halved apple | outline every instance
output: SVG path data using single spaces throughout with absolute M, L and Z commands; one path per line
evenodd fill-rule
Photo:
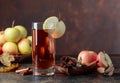
M 98 62 L 98 66 L 107 68 L 108 67 L 112 65 L 112 62 L 108 54 L 103 52 L 99 52 L 97 58 Z
M 43 25 L 43 29 L 53 29 L 57 26 L 56 25 L 58 22 L 59 21 L 57 17 L 55 16 L 50 16 L 52 17 L 48 17 L 44 22 Z
M 108 66 L 111 66 L 112 65 L 112 61 L 108 54 L 106 53 L 104 53 L 106 60 L 108 64 Z
M 104 68 L 108 67 L 108 62 L 107 64 L 106 58 L 103 52 L 99 52 L 97 58 L 98 62 L 98 66 L 102 67 L 106 67 Z
M 44 22 L 43 25 L 43 29 L 52 29 L 52 37 L 55 38 L 59 38 L 65 33 L 66 27 L 63 21 L 61 20 L 60 22 L 59 19 L 55 16 L 50 16 L 52 17 L 48 17 Z

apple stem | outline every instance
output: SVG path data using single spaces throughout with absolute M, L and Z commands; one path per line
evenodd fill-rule
M 107 52 L 103 51 L 104 54 Z
M 60 8 L 58 6 L 58 18 L 60 21 L 61 16 L 60 12 Z
M 60 11 L 59 14 L 58 18 L 60 19 L 61 18 Z
M 15 22 L 15 20 L 13 20 L 12 23 L 12 28 L 14 26 Z

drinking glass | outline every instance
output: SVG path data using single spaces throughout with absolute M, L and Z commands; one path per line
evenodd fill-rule
M 55 46 L 54 39 L 51 35 L 51 33 L 53 30 L 48 27 L 45 29 L 43 29 L 43 22 L 33 22 L 32 25 L 32 63 L 33 71 L 33 75 L 44 76 L 50 76 L 54 75 L 55 71 L 55 67 L 54 69 L 55 63 Z

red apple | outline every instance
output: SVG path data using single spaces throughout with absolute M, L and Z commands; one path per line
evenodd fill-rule
M 3 53 L 1 44 L 0 47 L 0 55 Z
M 6 42 L 2 47 L 3 52 L 7 52 L 7 53 L 15 55 L 18 54 L 18 48 L 16 43 L 10 42 Z
M 103 52 L 99 52 L 97 57 L 98 65 L 99 67 L 103 67 L 106 68 L 112 65 L 112 62 L 108 54 L 107 54 Z
M 97 60 L 97 55 L 94 51 L 84 50 L 85 51 L 81 51 L 78 56 L 78 62 L 82 63 L 80 64 L 86 65 L 91 64 L 89 63 L 93 62 Z

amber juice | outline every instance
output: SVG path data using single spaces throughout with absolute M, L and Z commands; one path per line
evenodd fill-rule
M 53 75 L 54 71 L 55 70 L 52 70 L 54 68 L 55 62 L 55 52 L 54 39 L 50 34 L 51 30 L 47 29 L 43 30 L 39 29 L 32 29 L 32 37 L 33 35 L 32 44 L 32 51 L 33 49 L 32 56 L 32 62 L 34 70 L 34 72 L 32 72 L 36 75 L 39 75 L 40 73 L 40 75 L 48 73 L 48 76 L 51 71 Z M 49 70 L 50 68 L 51 70 Z

